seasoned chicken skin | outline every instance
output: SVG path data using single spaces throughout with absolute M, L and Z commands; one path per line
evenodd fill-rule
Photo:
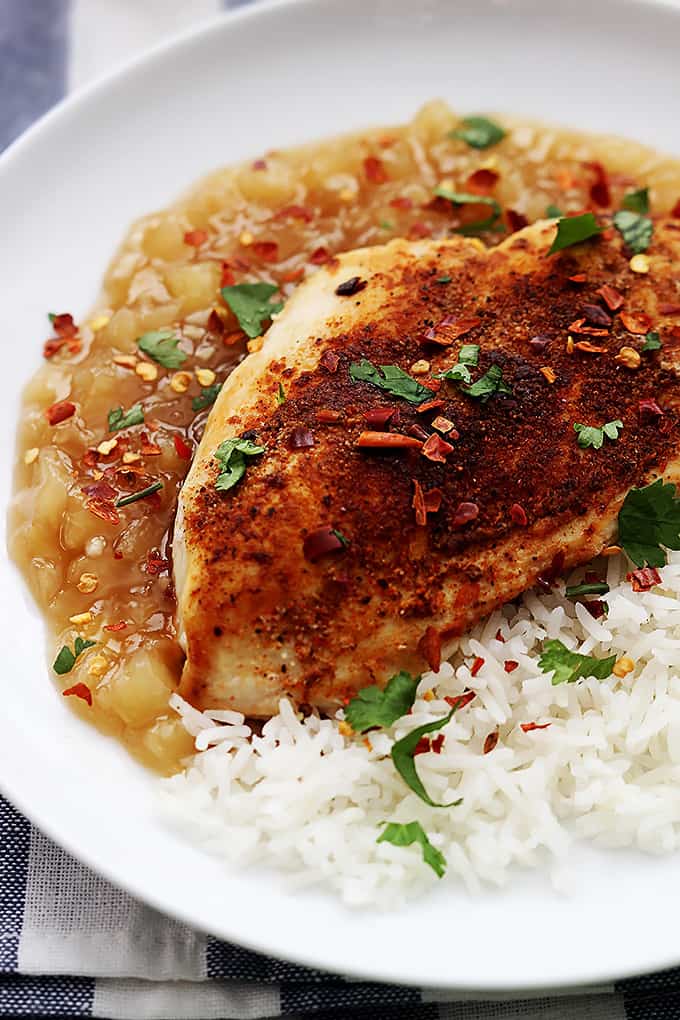
M 392 243 L 342 254 L 299 286 L 265 336 L 264 346 L 235 369 L 220 393 L 181 495 L 174 545 L 179 628 L 187 656 L 181 691 L 194 705 L 232 707 L 254 716 L 270 716 L 283 694 L 300 703 L 331 710 L 368 684 L 382 685 L 400 668 L 416 673 L 437 664 L 440 645 L 527 588 L 597 555 L 615 536 L 617 514 L 627 491 L 660 476 L 679 480 L 675 322 L 680 322 L 680 224 L 659 219 L 649 251 L 649 273 L 636 273 L 617 230 L 548 256 L 556 224 L 542 220 L 487 251 L 473 238 Z M 350 366 L 364 359 L 376 366 L 397 365 L 434 392 L 419 406 L 350 375 Z M 474 399 L 458 383 L 436 379 L 457 362 L 462 344 L 480 346 L 473 381 L 500 368 L 505 391 Z M 215 489 L 219 466 L 213 454 L 223 440 L 246 435 L 266 451 L 247 458 L 247 474 L 227 493 Z M 579 447 L 574 423 L 601 426 L 618 418 L 624 423 L 619 438 L 598 449 Z M 396 433 L 410 438 L 411 448 L 383 449 L 356 445 L 363 431 Z M 639 353 L 650 328 L 664 337 L 663 351 L 620 355 L 622 346 Z M 440 453 L 418 443 L 437 431 L 450 448 Z M 369 412 L 387 408 L 395 412 L 387 423 Z M 286 400 L 276 401 L 280 383 Z

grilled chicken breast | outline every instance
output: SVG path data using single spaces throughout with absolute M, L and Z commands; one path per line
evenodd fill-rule
M 282 695 L 326 710 L 341 704 L 367 684 L 383 685 L 400 668 L 417 673 L 439 661 L 440 647 L 489 611 L 527 589 L 595 556 L 615 537 L 617 513 L 628 490 L 658 477 L 679 480 L 675 323 L 680 315 L 680 223 L 657 220 L 646 273 L 634 272 L 617 230 L 548 256 L 555 222 L 543 221 L 521 230 L 488 252 L 473 238 L 393 243 L 342 254 L 300 286 L 266 333 L 263 347 L 237 367 L 222 389 L 181 495 L 173 550 L 180 630 L 187 657 L 181 691 L 194 705 L 232 707 L 254 716 L 269 716 Z M 223 440 L 245 435 L 265 451 L 247 458 L 246 474 L 231 490 L 217 492 L 215 450 Z M 365 358 L 374 366 L 397 366 L 430 391 L 410 402 L 349 371 Z M 478 365 L 468 366 L 474 381 L 483 377 L 497 389 L 477 397 L 465 392 L 464 383 L 437 379 L 458 362 L 462 345 L 479 345 Z M 578 446 L 574 423 L 599 426 L 620 418 L 620 436 L 597 449 Z M 655 329 L 665 338 L 662 351 L 640 353 L 646 332 Z M 280 383 L 286 400 L 276 401 Z

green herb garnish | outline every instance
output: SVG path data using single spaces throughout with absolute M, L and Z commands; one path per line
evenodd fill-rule
M 261 283 L 245 283 L 223 287 L 221 291 L 225 301 L 237 318 L 240 326 L 247 336 L 252 339 L 261 335 L 263 331 L 262 323 L 270 319 L 283 308 L 283 302 L 270 303 L 270 298 L 279 289 L 275 284 Z
M 479 353 L 480 349 L 479 345 L 469 344 L 462 346 L 458 354 L 458 362 L 444 372 L 438 374 L 437 378 L 443 379 L 448 381 L 470 383 L 472 377 L 468 366 L 477 366 L 479 359 Z
M 285 392 L 281 382 L 279 382 L 278 387 L 276 399 L 277 403 L 279 406 L 286 402 L 286 397 Z
M 389 727 L 397 720 L 408 713 L 415 700 L 417 689 L 421 676 L 412 677 L 408 672 L 402 671 L 392 676 L 383 690 L 374 685 L 361 689 L 345 708 L 345 718 L 356 732 L 361 733 L 376 727 Z
M 77 635 L 75 642 L 73 652 L 68 645 L 62 646 L 54 662 L 53 667 L 54 672 L 60 675 L 65 675 L 71 671 L 77 659 L 83 651 L 96 645 L 96 641 L 86 640 Z
M 115 503 L 115 508 L 121 508 L 136 502 L 153 494 L 163 488 L 163 481 L 157 481 L 143 489 L 120 498 Z
M 666 483 L 660 478 L 643 488 L 633 488 L 628 492 L 618 516 L 619 537 L 618 542 L 632 561 L 638 566 L 660 567 L 666 564 L 666 554 L 662 546 L 675 550 L 680 549 L 680 499 L 676 495 L 676 486 L 671 483 Z
M 56 313 L 48 312 L 47 314 L 48 320 L 52 323 L 54 322 L 57 317 Z
M 426 803 L 432 807 L 449 807 L 456 806 L 461 803 L 461 799 L 445 804 L 440 804 L 432 800 L 427 793 L 416 771 L 414 755 L 415 750 L 421 738 L 444 727 L 451 719 L 457 710 L 458 704 L 456 704 L 447 715 L 440 719 L 416 728 L 392 746 L 391 755 L 395 767 L 410 789 L 415 793 Z
M 376 841 L 377 843 L 388 842 L 395 846 L 402 847 L 407 847 L 417 843 L 422 847 L 422 857 L 424 862 L 429 865 L 439 878 L 443 877 L 447 864 L 446 859 L 442 853 L 431 844 L 419 821 L 414 821 L 409 823 L 387 823 L 385 828 Z
M 178 369 L 188 357 L 178 346 L 181 339 L 176 336 L 172 330 L 165 329 L 148 332 L 137 339 L 137 346 L 144 354 L 164 367 L 170 369 Z
M 350 545 L 350 541 L 340 530 L 336 529 L 331 529 L 331 533 L 338 539 L 345 548 Z
M 379 225 L 383 230 L 389 231 L 394 229 L 394 225 L 391 221 L 383 219 L 384 220 L 380 220 Z
M 627 193 L 622 200 L 622 208 L 636 213 L 645 214 L 649 212 L 649 189 L 647 187 Z
M 463 392 L 469 396 L 486 402 L 492 395 L 512 395 L 512 388 L 504 382 L 502 368 L 498 365 L 492 365 L 486 373 L 470 386 L 463 386 Z
M 567 598 L 577 598 L 588 595 L 606 595 L 610 590 L 609 585 L 605 582 L 587 582 L 575 586 L 567 587 L 565 593 Z
M 197 412 L 210 406 L 216 401 L 223 384 L 222 382 L 217 382 L 207 387 L 203 387 L 200 394 L 192 399 L 192 411 Z
M 559 218 L 563 216 L 563 214 L 559 207 L 553 204 L 549 204 L 545 210 L 545 218 Z
M 558 222 L 556 236 L 548 252 L 549 255 L 598 235 L 603 231 L 592 212 L 576 216 L 562 216 Z
M 470 146 L 477 149 L 485 149 L 501 141 L 506 135 L 506 131 L 494 121 L 482 116 L 470 116 L 462 119 L 462 127 L 455 129 L 449 133 L 449 137 L 463 140 Z
M 141 404 L 137 403 L 126 412 L 120 407 L 112 409 L 108 412 L 108 428 L 110 432 L 114 432 L 122 430 L 132 426 L 144 423 L 144 413 Z
M 462 192 L 456 192 L 443 187 L 438 187 L 434 189 L 434 195 L 448 200 L 455 205 L 477 204 L 488 205 L 492 210 L 487 218 L 456 228 L 454 232 L 466 235 L 470 234 L 474 235 L 493 228 L 502 213 L 501 206 L 493 197 Z
M 617 419 L 609 422 L 600 427 L 588 426 L 576 422 L 573 427 L 577 435 L 577 442 L 580 447 L 585 448 L 591 447 L 597 450 L 601 449 L 603 445 L 605 437 L 613 441 L 619 439 L 619 432 L 623 427 L 622 421 Z
M 435 280 L 435 283 L 440 284 L 447 284 L 451 282 L 452 278 L 450 275 L 443 275 Z
M 620 210 L 613 216 L 613 224 L 619 232 L 628 248 L 635 254 L 646 251 L 651 241 L 653 233 L 653 223 L 649 218 L 639 213 L 628 210 Z
M 641 353 L 659 350 L 663 345 L 660 338 L 660 333 L 652 331 L 647 333 L 645 337 L 645 343 L 641 349 Z
M 610 676 L 617 657 L 616 655 L 601 659 L 584 655 L 570 651 L 559 639 L 549 639 L 544 642 L 542 654 L 539 660 L 539 665 L 542 671 L 546 673 L 553 672 L 552 684 L 571 683 L 581 678 L 592 677 L 596 679 L 605 679 Z
M 245 474 L 247 466 L 246 458 L 256 456 L 264 452 L 265 447 L 254 444 L 250 439 L 239 438 L 232 438 L 222 442 L 213 455 L 219 466 L 220 470 L 214 486 L 219 491 L 227 491 L 236 485 Z
M 432 397 L 432 391 L 423 386 L 396 365 L 382 365 L 379 369 L 366 359 L 351 363 L 349 369 L 350 378 L 354 381 L 364 381 L 374 385 L 396 397 L 404 399 L 413 404 L 419 404 Z

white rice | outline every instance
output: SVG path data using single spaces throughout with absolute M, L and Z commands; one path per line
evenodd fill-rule
M 163 809 L 174 825 L 231 866 L 264 865 L 286 872 L 296 884 L 331 887 L 347 904 L 389 907 L 448 882 L 462 882 L 474 890 L 482 883 L 506 884 L 516 867 L 550 866 L 554 876 L 562 876 L 573 839 L 582 838 L 604 847 L 634 846 L 650 853 L 672 853 L 680 840 L 680 553 L 671 553 L 659 587 L 643 594 L 631 591 L 623 556 L 601 561 L 611 588 L 608 617 L 597 619 L 558 592 L 540 596 L 531 591 L 472 629 L 437 674 L 424 673 L 412 712 L 388 730 L 347 738 L 340 733 L 337 720 L 298 716 L 287 701 L 256 737 L 237 712 L 198 712 L 176 695 L 172 702 L 199 749 L 182 773 L 162 783 Z M 446 737 L 440 754 L 429 752 L 416 756 L 417 770 L 430 796 L 441 803 L 463 797 L 460 807 L 430 808 L 406 787 L 388 755 L 393 743 L 415 727 L 444 716 L 450 709 L 443 696 L 460 694 L 469 687 L 478 695 L 442 731 Z M 571 649 L 600 657 L 625 654 L 635 661 L 635 670 L 623 679 L 589 680 L 554 686 L 537 664 L 544 638 L 558 638 Z M 419 846 L 404 848 L 375 842 L 384 821 L 418 821 L 449 864 L 442 881 L 423 862 Z M 499 741 L 492 753 L 481 753 L 486 737 L 499 729 Z M 550 723 L 549 728 L 523 733 L 520 723 Z M 474 678 L 469 671 L 476 655 L 486 661 Z M 505 660 L 516 660 L 520 666 L 510 674 L 504 671 Z M 506 642 L 495 640 L 500 627 Z

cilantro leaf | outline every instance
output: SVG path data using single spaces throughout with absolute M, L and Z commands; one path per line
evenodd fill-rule
M 375 727 L 389 727 L 398 719 L 405 715 L 413 705 L 420 676 L 413 677 L 407 672 L 401 671 L 390 678 L 384 690 L 374 685 L 361 689 L 345 708 L 345 718 L 355 731 L 361 733 Z
M 502 212 L 501 206 L 493 197 L 455 191 L 442 187 L 436 187 L 433 192 L 436 197 L 441 197 L 450 201 L 455 205 L 474 204 L 487 205 L 492 209 L 488 217 L 455 229 L 455 233 L 470 234 L 476 234 L 492 228 L 500 217 Z
M 206 387 L 203 387 L 200 394 L 192 399 L 192 411 L 197 412 L 210 406 L 216 401 L 223 384 L 222 382 L 218 382 Z
M 286 402 L 286 397 L 284 388 L 281 382 L 279 382 L 278 387 L 276 398 L 277 405 L 281 405 Z
M 512 388 L 504 382 L 502 369 L 499 365 L 493 364 L 486 373 L 470 386 L 463 387 L 463 392 L 476 399 L 480 399 L 485 403 L 492 395 L 512 395 Z
M 612 222 L 621 235 L 625 243 L 632 252 L 636 254 L 646 251 L 651 241 L 653 233 L 653 223 L 649 218 L 639 213 L 624 209 L 615 213 Z
M 423 386 L 396 365 L 382 365 L 379 369 L 368 360 L 364 358 L 359 362 L 350 363 L 349 373 L 352 381 L 362 381 L 370 383 L 388 392 L 392 395 L 406 400 L 414 404 L 419 404 L 432 397 L 432 391 Z
M 645 337 L 645 343 L 641 349 L 641 353 L 659 350 L 663 347 L 663 345 L 660 339 L 660 333 L 652 331 L 647 333 Z
M 628 210 L 638 213 L 643 214 L 649 213 L 649 189 L 647 187 L 627 193 L 622 200 L 622 208 Z
M 458 362 L 444 372 L 438 374 L 437 378 L 443 379 L 448 381 L 470 383 L 472 378 L 471 373 L 468 366 L 477 366 L 479 359 L 479 353 L 480 349 L 479 345 L 468 344 L 462 346 L 458 354 Z
M 255 444 L 247 439 L 237 437 L 223 441 L 213 454 L 214 458 L 218 463 L 220 470 L 214 486 L 219 491 L 227 491 L 236 485 L 245 474 L 247 466 L 246 458 L 255 456 L 264 452 L 264 447 Z
M 578 585 L 567 587 L 565 593 L 566 597 L 571 598 L 576 598 L 588 595 L 602 595 L 607 594 L 610 590 L 609 585 L 605 582 L 587 582 Z
M 457 709 L 456 704 L 447 715 L 442 718 L 416 728 L 392 746 L 391 755 L 395 767 L 410 789 L 431 807 L 447 807 L 456 806 L 461 803 L 461 799 L 445 804 L 440 804 L 432 800 L 427 793 L 416 771 L 414 753 L 419 742 L 422 737 L 443 727 L 450 721 Z
M 575 216 L 563 216 L 559 219 L 555 238 L 548 252 L 549 255 L 596 236 L 603 232 L 592 212 Z
M 476 366 L 478 364 L 480 348 L 479 345 L 471 344 L 466 344 L 461 347 L 458 356 L 458 360 L 460 364 Z
M 494 121 L 482 116 L 470 116 L 462 119 L 463 127 L 457 128 L 449 133 L 450 137 L 464 141 L 471 147 L 478 149 L 485 149 L 501 141 L 506 135 L 506 131 Z
M 377 843 L 388 842 L 397 847 L 407 847 L 416 843 L 421 846 L 423 861 L 430 866 L 439 878 L 443 877 L 447 864 L 446 859 L 442 853 L 430 843 L 427 835 L 418 821 L 407 823 L 387 823 L 385 828 L 376 841 Z
M 86 640 L 78 635 L 75 640 L 73 652 L 68 645 L 62 646 L 54 662 L 53 667 L 54 672 L 60 675 L 64 675 L 70 672 L 73 668 L 77 659 L 83 651 L 96 645 L 96 641 Z
M 558 218 L 563 216 L 562 212 L 557 206 L 553 204 L 549 204 L 545 210 L 545 218 Z
M 126 412 L 120 407 L 112 409 L 108 412 L 108 426 L 109 432 L 114 432 L 122 430 L 132 426 L 144 423 L 144 413 L 141 404 L 137 403 Z
M 263 322 L 268 320 L 283 308 L 283 302 L 270 303 L 269 299 L 279 289 L 275 284 L 261 283 L 245 283 L 222 287 L 222 294 L 225 301 L 237 318 L 241 328 L 249 338 L 253 339 L 261 335 L 263 331 Z
M 165 368 L 176 369 L 182 365 L 188 356 L 178 348 L 180 338 L 175 335 L 172 330 L 162 329 L 146 333 L 137 339 L 138 348 L 149 357 Z
M 449 274 L 445 274 L 435 280 L 435 283 L 440 284 L 447 284 L 451 282 L 452 278 Z
M 617 419 L 609 422 L 600 427 L 594 426 L 587 426 L 580 423 L 575 423 L 573 427 L 577 435 L 577 441 L 579 446 L 584 449 L 590 447 L 598 450 L 602 448 L 605 436 L 612 441 L 618 440 L 619 432 L 623 427 L 622 421 Z
M 676 495 L 676 486 L 671 483 L 666 483 L 660 478 L 643 488 L 633 488 L 628 492 L 618 516 L 619 543 L 632 561 L 638 566 L 660 567 L 666 564 L 666 555 L 661 546 L 676 550 L 680 549 L 680 499 Z
M 547 639 L 543 645 L 543 649 L 539 662 L 540 669 L 546 673 L 553 672 L 552 684 L 570 683 L 582 678 L 593 677 L 597 679 L 605 679 L 610 676 L 617 658 L 616 654 L 602 659 L 581 654 L 570 651 L 559 639 Z

